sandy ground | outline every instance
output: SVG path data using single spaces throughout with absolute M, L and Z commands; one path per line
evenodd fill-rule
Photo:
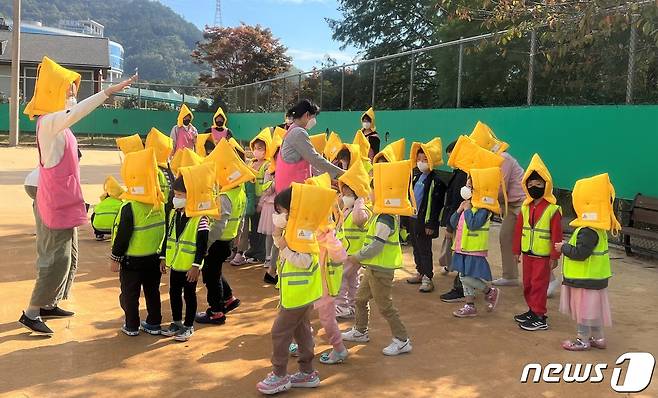
M 11 149 L 0 148 L 0 254 L 0 396 L 13 397 L 79 397 L 120 395 L 127 397 L 162 395 L 208 397 L 258 396 L 254 385 L 269 372 L 271 345 L 269 331 L 276 312 L 277 296 L 273 288 L 262 284 L 262 268 L 254 266 L 238 268 L 225 266 L 226 274 L 243 304 L 221 327 L 199 327 L 190 342 L 179 343 L 146 335 L 130 338 L 118 332 L 123 315 L 118 303 L 119 285 L 117 275 L 110 272 L 107 263 L 110 243 L 94 241 L 89 225 L 80 229 L 80 262 L 73 299 L 61 305 L 77 312 L 72 319 L 48 321 L 56 333 L 52 338 L 31 337 L 16 321 L 29 299 L 35 274 L 35 242 L 31 202 L 22 189 L 24 177 L 36 163 L 37 154 L 34 148 Z M 624 352 L 640 351 L 658 354 L 658 302 L 655 288 L 658 275 L 652 263 L 627 258 L 620 252 L 614 252 L 613 272 L 610 289 L 614 327 L 607 331 L 609 349 L 577 354 L 560 349 L 560 340 L 574 336 L 575 324 L 557 311 L 559 298 L 549 299 L 550 331 L 524 332 L 517 327 L 511 316 L 526 310 L 521 287 L 504 288 L 500 305 L 495 312 L 464 320 L 455 318 L 450 314 L 458 305 L 439 302 L 439 294 L 449 289 L 453 276 L 435 276 L 436 292 L 422 295 L 402 280 L 414 272 L 409 253 L 405 255 L 405 268 L 396 273 L 394 299 L 411 336 L 414 350 L 411 354 L 390 358 L 383 356 L 380 351 L 390 340 L 389 329 L 375 309 L 371 324 L 371 342 L 364 345 L 348 344 L 351 355 L 345 364 L 334 366 L 317 365 L 323 379 L 321 387 L 314 391 L 292 391 L 286 395 L 341 396 L 357 393 L 365 396 L 452 397 L 603 397 L 616 395 L 609 386 L 615 359 Z M 608 363 L 603 383 L 522 384 L 518 381 L 525 364 L 532 363 Z M 98 202 L 102 182 L 107 174 L 119 175 L 119 157 L 116 151 L 84 150 L 81 169 L 85 198 L 92 204 Z M 495 275 L 500 275 L 500 254 L 496 248 L 497 230 L 492 233 L 491 261 Z M 329 349 L 317 319 L 313 323 L 317 334 L 316 354 Z M 163 277 L 162 296 L 165 323 L 170 320 L 167 279 Z M 658 396 L 658 384 L 655 380 L 639 397 Z M 204 308 L 205 291 L 199 287 L 199 307 Z M 345 329 L 351 326 L 350 321 L 341 323 Z M 292 360 L 288 369 L 295 370 L 295 364 Z

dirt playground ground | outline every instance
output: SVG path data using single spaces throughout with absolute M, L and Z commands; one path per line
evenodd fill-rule
M 147 335 L 128 337 L 119 332 L 123 315 L 118 303 L 119 277 L 108 270 L 109 242 L 95 242 L 90 226 L 80 228 L 80 262 L 72 299 L 61 306 L 76 311 L 76 317 L 47 323 L 57 332 L 52 338 L 32 337 L 16 322 L 29 299 L 35 276 L 35 242 L 31 202 L 23 190 L 24 177 L 38 161 L 35 147 L 15 149 L 0 148 L 0 329 L 0 397 L 133 397 L 156 396 L 195 397 L 256 397 L 255 384 L 270 371 L 271 342 L 269 333 L 277 306 L 277 291 L 262 283 L 263 269 L 257 265 L 237 268 L 226 265 L 225 272 L 242 304 L 228 319 L 224 326 L 200 327 L 187 344 Z M 610 289 L 614 326 L 607 330 L 609 349 L 581 353 L 565 352 L 560 346 L 561 340 L 575 336 L 575 323 L 557 311 L 559 298 L 549 299 L 550 331 L 526 332 L 519 329 L 511 316 L 526 310 L 521 287 L 503 288 L 500 305 L 495 311 L 470 319 L 457 319 L 450 314 L 459 305 L 442 303 L 438 296 L 450 288 L 454 276 L 435 276 L 436 291 L 424 295 L 403 280 L 414 272 L 408 249 L 404 269 L 397 272 L 393 298 L 409 331 L 414 349 L 410 354 L 389 358 L 380 353 L 390 340 L 389 329 L 374 307 L 369 344 L 361 345 L 347 344 L 351 355 L 345 364 L 328 366 L 315 362 L 323 380 L 319 389 L 287 392 L 286 396 L 440 397 L 618 397 L 609 386 L 616 358 L 623 353 L 637 351 L 658 354 L 658 301 L 656 291 L 658 276 L 654 263 L 625 257 L 623 252 L 613 251 L 613 273 Z M 608 363 L 603 383 L 521 383 L 519 379 L 526 363 Z M 85 199 L 92 204 L 97 203 L 106 174 L 119 175 L 119 157 L 116 151 L 83 149 L 81 172 Z M 495 277 L 501 275 L 497 228 L 491 238 L 490 260 Z M 316 331 L 316 354 L 329 349 L 317 319 L 312 322 Z M 169 323 L 168 277 L 161 281 L 164 322 Z M 654 381 L 644 392 L 633 396 L 658 397 L 658 382 Z M 205 308 L 205 291 L 199 282 L 199 308 Z M 340 324 L 345 330 L 351 326 L 349 320 Z M 297 365 L 291 359 L 288 370 L 293 371 Z

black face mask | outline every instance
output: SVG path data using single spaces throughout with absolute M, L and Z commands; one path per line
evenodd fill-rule
M 191 122 L 191 120 L 183 120 L 183 125 L 188 126 Z
M 543 197 L 545 192 L 545 188 L 543 188 L 534 186 L 527 188 L 528 192 L 531 198 L 536 199 L 542 198 Z

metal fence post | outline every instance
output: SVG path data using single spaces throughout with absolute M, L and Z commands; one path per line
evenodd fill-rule
M 633 89 L 635 74 L 635 57 L 637 37 L 637 20 L 636 15 L 632 15 L 631 20 L 631 26 L 629 42 L 628 72 L 627 73 L 626 96 L 626 104 L 632 104 L 633 100 Z
M 302 76 L 301 72 L 298 76 L 298 88 L 297 99 L 299 103 L 301 100 L 301 96 L 302 80 Z
M 285 106 L 285 102 L 286 84 L 286 78 L 283 79 L 282 94 L 282 110 L 285 114 L 286 111 Z
M 534 62 L 536 51 L 537 37 L 536 30 L 531 31 L 530 50 L 529 62 L 528 73 L 527 98 L 527 105 L 531 106 L 533 102 L 534 86 Z
M 182 103 L 185 103 L 185 94 L 186 93 L 182 92 Z
M 141 86 L 136 87 L 138 88 L 138 99 L 137 108 L 140 109 L 141 107 Z
M 409 103 L 408 108 L 411 109 L 413 108 L 413 86 L 414 82 L 415 60 L 415 53 L 412 52 L 411 55 L 410 75 L 409 94 Z
M 373 63 L 373 71 L 372 90 L 372 96 L 371 105 L 374 109 L 375 103 L 376 83 L 376 79 L 377 63 L 375 60 Z
M 254 87 L 255 92 L 254 95 L 254 111 L 257 112 L 258 112 L 258 85 L 257 83 Z
M 319 103 L 319 107 L 322 108 L 323 102 L 323 71 L 320 71 L 320 94 Z
M 244 111 L 247 112 L 248 110 L 248 86 L 245 86 L 244 89 Z
M 345 70 L 345 66 L 343 66 L 341 72 L 341 95 L 340 106 L 340 110 L 343 111 L 344 107 L 344 90 Z
M 457 85 L 456 108 L 461 108 L 461 95 L 462 87 L 463 65 L 463 57 L 464 47 L 463 43 L 459 43 L 458 66 Z M 461 36 L 460 39 L 464 39 Z

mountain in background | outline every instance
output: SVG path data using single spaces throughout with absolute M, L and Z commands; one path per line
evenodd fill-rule
M 202 40 L 202 33 L 195 25 L 187 21 L 166 6 L 155 1 L 143 0 L 22 0 L 22 21 L 41 21 L 45 26 L 58 27 L 59 20 L 79 20 L 92 19 L 104 25 L 106 37 L 121 44 L 125 50 L 124 74 L 129 75 L 138 66 L 141 80 L 185 83 L 196 83 L 200 67 L 194 64 L 190 55 L 197 41 Z M 0 1 L 0 14 L 11 20 L 12 12 L 12 1 Z

